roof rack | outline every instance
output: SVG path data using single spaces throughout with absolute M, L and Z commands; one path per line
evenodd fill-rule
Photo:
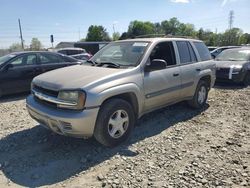
M 161 34 L 149 34 L 147 35 L 141 35 L 134 37 L 137 38 L 155 38 L 159 37 L 166 38 L 183 38 L 194 39 L 198 39 L 197 37 L 187 36 L 173 35 L 171 35 L 167 34 L 169 35 Z

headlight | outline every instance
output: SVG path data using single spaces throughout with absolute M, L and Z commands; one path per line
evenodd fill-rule
M 58 99 L 61 100 L 60 104 L 57 104 L 58 107 L 61 108 L 73 109 L 78 110 L 82 110 L 84 108 L 86 97 L 86 95 L 84 91 L 80 91 L 80 90 L 78 91 L 60 91 L 58 95 Z
M 242 65 L 235 65 L 234 64 L 233 69 L 234 74 L 236 72 L 240 72 L 242 68 Z

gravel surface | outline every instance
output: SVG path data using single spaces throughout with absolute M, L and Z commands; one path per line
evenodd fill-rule
M 0 187 L 36 187 L 40 186 L 59 187 L 186 187 L 215 187 L 219 188 L 226 187 L 250 187 L 250 88 L 241 88 L 234 86 L 218 86 L 211 90 L 209 96 L 208 105 L 202 110 L 193 110 L 187 107 L 185 103 L 180 103 L 146 115 L 139 120 L 130 141 L 118 147 L 112 149 L 103 147 L 92 139 L 86 140 L 72 138 L 56 135 L 43 128 L 30 118 L 25 107 L 25 96 L 4 98 L 0 102 L 0 122 L 1 126 L 0 133 Z

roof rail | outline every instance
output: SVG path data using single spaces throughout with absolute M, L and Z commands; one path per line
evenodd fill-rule
M 163 37 L 166 35 L 164 34 L 149 34 L 145 35 L 140 35 L 134 37 L 136 38 L 150 38 Z
M 166 38 L 183 38 L 194 39 L 198 39 L 197 37 L 189 36 L 172 35 L 167 34 L 169 35 L 161 34 L 149 34 L 147 35 L 141 35 L 134 37 L 137 38 L 155 38 L 159 37 Z

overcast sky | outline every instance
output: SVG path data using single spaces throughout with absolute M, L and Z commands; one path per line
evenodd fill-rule
M 233 26 L 241 28 L 245 32 L 250 33 L 250 0 L 160 0 L 91 0 L 87 1 L 83 0 L 0 0 L 0 48 L 6 48 L 15 42 L 20 42 L 18 24 L 18 18 L 21 19 L 24 40 L 26 45 L 29 45 L 32 37 L 36 37 L 42 42 L 45 47 L 50 47 L 50 34 L 54 34 L 55 44 L 61 41 L 76 41 L 86 36 L 87 30 L 90 25 L 103 25 L 111 35 L 113 31 L 113 25 L 115 30 L 121 33 L 126 31 L 130 21 L 136 20 L 158 22 L 168 19 L 172 17 L 177 17 L 181 22 L 194 24 L 197 30 L 201 27 L 205 29 L 209 29 L 213 31 L 224 32 L 228 27 L 229 10 L 234 10 L 234 21 Z

